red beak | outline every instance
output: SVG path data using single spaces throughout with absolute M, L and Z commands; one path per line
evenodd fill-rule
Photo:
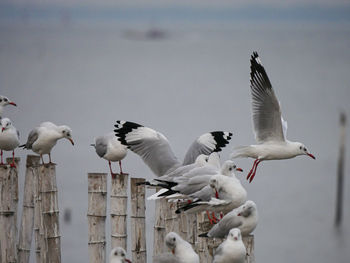
M 70 138 L 68 138 L 72 145 L 74 145 L 74 141 Z
M 312 159 L 316 159 L 315 156 L 310 153 L 308 153 L 306 154 L 312 158 Z
M 10 105 L 17 106 L 14 102 L 9 102 Z
M 172 253 L 175 254 L 175 249 L 172 249 Z
M 237 216 L 241 216 L 241 213 L 238 213 Z
M 215 190 L 215 196 L 218 200 L 219 196 L 219 195 L 217 190 Z
M 243 169 L 241 168 L 236 168 L 236 172 L 237 171 L 243 172 Z
M 132 263 L 129 259 L 125 259 L 126 262 L 131 263 Z
M 237 237 L 233 237 L 235 238 L 233 239 L 237 241 L 239 239 Z
M 4 126 L 3 128 L 2 126 L 2 133 L 5 129 Z

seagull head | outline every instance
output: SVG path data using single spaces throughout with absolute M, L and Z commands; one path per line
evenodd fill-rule
M 61 132 L 62 138 L 65 138 L 69 140 L 72 144 L 73 146 L 74 144 L 74 142 L 72 138 L 72 132 L 71 128 L 65 125 L 61 125 L 63 126 L 59 126 L 59 131 Z
M 238 241 L 242 240 L 241 233 L 241 232 L 238 228 L 234 228 L 230 230 L 227 238 L 233 241 Z
M 0 106 L 4 106 L 9 105 L 17 106 L 14 102 L 9 100 L 8 98 L 4 96 L 0 96 Z
M 313 159 L 316 159 L 314 155 L 308 152 L 308 151 L 304 144 L 300 143 L 297 143 L 295 144 L 297 155 L 307 155 Z
M 175 254 L 175 250 L 176 246 L 177 243 L 180 238 L 175 232 L 171 232 L 167 234 L 165 238 L 165 242 L 166 246 L 170 249 L 173 254 Z
M 233 161 L 229 160 L 225 161 L 221 169 L 221 173 L 224 175 L 229 176 L 236 171 L 243 172 L 243 169 L 240 168 L 236 166 L 236 165 Z
M 251 200 L 247 200 L 241 207 L 241 211 L 236 215 L 240 216 L 247 217 L 251 215 L 257 211 L 257 207 L 255 203 Z
M 120 247 L 115 247 L 117 248 L 113 248 L 110 254 L 110 262 L 113 263 L 121 263 L 130 262 L 129 260 L 124 257 L 126 257 L 126 253 L 124 249 Z
M 220 184 L 220 175 L 214 175 L 210 178 L 209 183 L 209 185 L 213 190 L 215 194 L 215 198 L 219 198 Z
M 8 118 L 2 118 L 1 121 L 1 132 L 2 132 L 7 129 L 11 127 L 12 125 L 12 123 L 10 119 Z

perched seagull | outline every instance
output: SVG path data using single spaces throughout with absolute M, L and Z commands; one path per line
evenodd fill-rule
M 14 102 L 10 101 L 7 97 L 0 95 L 0 120 L 2 116 L 3 109 L 5 106 L 10 105 L 17 106 Z
M 122 175 L 123 173 L 122 171 L 121 160 L 124 159 L 127 154 L 127 147 L 121 144 L 117 137 L 112 133 L 108 133 L 108 134 L 101 136 L 97 137 L 95 140 L 95 144 L 91 144 L 91 146 L 94 146 L 97 154 L 99 157 L 103 158 L 108 161 L 111 174 L 112 177 L 115 178 L 116 174 L 112 172 L 111 162 L 119 162 L 120 172 Z
M 126 253 L 124 249 L 120 247 L 115 247 L 117 248 L 113 248 L 110 253 L 110 259 L 109 263 L 130 263 L 132 262 L 124 257 L 126 257 Z
M 256 228 L 258 221 L 258 217 L 257 206 L 253 201 L 249 200 L 244 203 L 244 204 L 228 213 L 215 225 L 212 228 L 209 232 L 198 235 L 201 237 L 220 238 L 224 238 L 228 235 L 229 231 L 233 228 L 239 228 L 243 236 L 247 236 Z
M 72 137 L 71 138 L 72 130 L 68 126 L 64 125 L 58 126 L 50 122 L 44 122 L 40 124 L 40 126 L 35 128 L 29 133 L 28 138 L 26 144 L 18 146 L 26 149 L 30 149 L 36 153 L 40 154 L 41 160 L 44 165 L 43 154 L 49 154 L 49 163 L 52 163 L 51 158 L 51 153 L 50 155 L 52 149 L 56 144 L 59 139 L 65 138 L 71 142 L 73 146 L 74 144 Z
M 231 139 L 232 133 L 226 132 L 215 132 L 207 133 L 199 137 L 190 147 L 182 164 L 179 162 L 172 150 L 168 140 L 164 135 L 152 129 L 133 122 L 121 121 L 117 121 L 114 131 L 120 142 L 141 157 L 157 177 L 164 175 L 173 171 L 180 167 L 194 162 L 199 154 L 209 154 L 213 152 L 219 152 L 229 141 Z
M 228 176 L 220 174 L 217 174 L 212 176 L 209 182 L 212 192 L 209 200 L 208 195 L 204 194 L 202 195 L 203 199 L 198 199 L 191 203 L 185 205 L 177 209 L 175 213 L 180 213 L 185 210 L 188 213 L 194 213 L 206 210 L 207 212 L 208 218 L 211 224 L 217 220 L 213 214 L 212 220 L 209 215 L 208 211 L 216 212 L 225 214 L 233 209 L 238 207 L 246 201 L 247 195 L 246 191 L 241 184 L 241 183 L 234 175 Z M 199 193 L 203 190 L 204 192 L 203 188 Z
M 169 262 L 175 263 L 179 262 L 180 263 L 199 263 L 199 257 L 193 249 L 190 243 L 189 243 L 181 238 L 178 234 L 174 232 L 169 232 L 165 237 L 165 244 L 170 251 L 174 255 L 167 258 L 163 256 L 159 255 L 155 261 L 155 262 L 164 263 L 171 263 Z M 173 261 L 169 261 L 169 259 L 173 259 Z
M 258 143 L 257 145 L 243 146 L 238 147 L 235 152 L 231 155 L 231 158 L 246 157 L 250 157 L 255 159 L 254 163 L 247 177 L 247 180 L 252 181 L 255 175 L 257 167 L 262 160 L 274 160 L 294 158 L 299 155 L 307 155 L 314 159 L 316 158 L 306 149 L 305 145 L 299 142 L 291 142 L 286 139 L 287 126 L 287 122 L 282 118 L 281 113 L 280 104 L 275 94 L 269 79 L 257 53 L 258 52 L 254 52 L 250 59 L 251 64 L 250 83 L 252 98 L 253 121 L 256 140 Z
M 232 229 L 231 229 L 228 235 L 226 240 L 222 243 L 220 245 L 215 251 L 213 263 L 244 263 L 245 261 L 246 253 L 246 249 L 242 240 L 241 232 L 238 228 L 234 228 Z
M 2 118 L 1 121 L 0 145 L 1 153 L 1 161 L 0 165 L 4 165 L 3 160 L 3 151 L 12 151 L 12 155 L 13 159 L 11 164 L 10 165 L 11 167 L 15 167 L 14 156 L 14 149 L 18 147 L 20 143 L 19 140 L 19 133 L 17 129 L 13 126 L 11 120 L 8 118 Z

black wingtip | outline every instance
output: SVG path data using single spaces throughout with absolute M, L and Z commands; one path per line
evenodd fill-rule
M 213 131 L 215 132 L 211 132 L 211 134 L 213 137 L 216 143 L 216 147 L 214 150 L 214 152 L 220 152 L 229 142 L 230 141 L 233 134 L 231 132 L 217 131 Z
M 208 237 L 207 233 L 208 235 L 208 232 L 204 233 L 201 234 L 197 236 L 199 237 Z
M 115 125 L 113 126 L 117 129 L 114 129 L 115 135 L 121 143 L 122 144 L 125 146 L 129 146 L 129 145 L 126 140 L 126 135 L 132 131 L 134 129 L 136 129 L 140 127 L 144 127 L 141 125 L 133 122 L 117 120 Z

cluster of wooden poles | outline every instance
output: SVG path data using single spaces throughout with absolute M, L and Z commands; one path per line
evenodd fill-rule
M 34 240 L 35 258 L 36 263 L 61 263 L 61 246 L 56 175 L 56 165 L 52 164 L 40 165 L 39 156 L 27 155 L 25 178 L 23 194 L 23 206 L 18 235 L 17 219 L 18 203 L 18 174 L 19 158 L 16 158 L 16 167 L 0 166 L 0 263 L 29 263 L 32 239 Z M 138 185 L 146 180 L 142 178 L 130 178 L 130 200 L 131 206 L 129 220 L 127 213 L 129 186 L 129 177 L 126 173 L 111 179 L 110 194 L 107 194 L 107 173 L 88 173 L 88 210 L 87 214 L 89 238 L 88 242 L 90 263 L 106 263 L 106 240 L 107 195 L 110 198 L 110 217 L 111 225 L 110 232 L 111 248 L 119 246 L 127 250 L 127 222 L 131 222 L 131 257 L 133 263 L 147 263 L 145 201 L 145 185 Z M 153 256 L 163 253 L 165 248 L 164 243 L 164 237 L 169 232 L 176 232 L 191 244 L 199 255 L 201 263 L 212 262 L 212 256 L 216 248 L 223 240 L 202 238 L 197 235 L 208 231 L 211 227 L 204 212 L 194 215 L 174 214 L 178 204 L 169 203 L 165 200 L 156 200 L 154 233 Z M 243 237 L 247 250 L 246 262 L 254 262 L 254 236 Z M 13 158 L 7 158 L 7 163 L 11 162 Z

